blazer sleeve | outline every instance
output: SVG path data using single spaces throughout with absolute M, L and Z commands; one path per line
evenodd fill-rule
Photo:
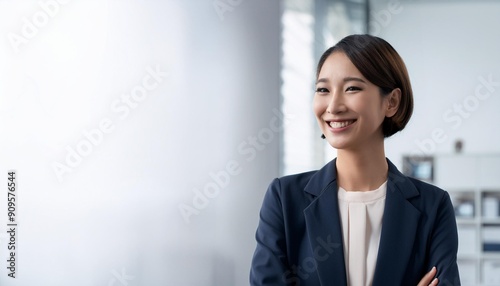
M 446 191 L 440 201 L 435 222 L 431 236 L 430 247 L 430 266 L 429 271 L 432 266 L 436 266 L 437 270 L 437 276 L 439 280 L 439 285 L 446 285 L 455 286 L 460 285 L 460 280 L 457 262 L 458 240 L 457 228 L 454 210 L 448 193 Z
M 279 179 L 274 179 L 270 185 L 265 195 L 263 203 L 260 212 L 260 218 L 256 234 L 256 240 L 257 244 L 251 264 L 250 279 L 250 284 L 253 286 L 274 285 L 272 286 L 286 285 L 283 278 L 287 269 L 286 243 L 284 222 L 280 192 L 280 183 Z

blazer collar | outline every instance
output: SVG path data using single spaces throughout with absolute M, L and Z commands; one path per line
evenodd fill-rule
M 382 223 L 382 229 L 374 277 L 373 281 L 373 285 L 401 285 L 405 284 L 403 280 L 406 269 L 409 261 L 412 256 L 414 241 L 416 236 L 421 213 L 408 199 L 419 196 L 419 192 L 412 182 L 407 177 L 400 173 L 389 160 L 389 172 L 385 205 Z
M 343 286 L 347 285 L 344 256 L 342 244 L 342 230 L 340 222 L 337 193 L 336 172 L 336 160 L 333 160 L 315 173 L 305 187 L 305 191 L 314 196 L 311 203 L 303 210 L 306 224 L 306 230 L 310 243 L 311 251 L 315 264 L 320 285 L 336 285 Z
M 336 168 L 336 158 L 335 158 L 314 174 L 304 188 L 305 191 L 315 196 L 319 196 L 325 189 L 329 184 L 336 180 L 337 173 Z
M 321 285 L 347 285 L 343 244 L 337 193 L 338 189 L 336 174 L 336 158 L 315 173 L 303 190 L 315 197 L 304 211 L 307 232 L 312 252 L 315 253 L 316 268 Z M 387 191 L 381 236 L 374 278 L 373 285 L 388 285 L 401 280 L 412 251 L 411 245 L 413 245 L 420 213 L 407 199 L 420 195 L 418 191 L 408 178 L 399 172 L 395 166 L 387 159 L 389 165 Z M 329 255 L 316 257 L 319 250 L 325 251 Z M 387 283 L 387 279 L 391 279 L 391 283 Z
M 392 191 L 398 191 L 403 198 L 408 199 L 419 195 L 418 191 L 411 181 L 406 176 L 401 173 L 391 161 L 387 159 L 388 164 L 389 168 L 388 175 L 388 188 L 392 189 Z
M 318 197 L 326 188 L 329 184 L 337 180 L 336 162 L 336 158 L 335 158 L 314 174 L 304 189 L 308 193 Z M 405 175 L 403 175 L 389 159 L 386 159 L 388 164 L 388 188 L 391 183 L 394 189 L 400 192 L 402 196 L 407 199 L 420 195 L 418 191 Z

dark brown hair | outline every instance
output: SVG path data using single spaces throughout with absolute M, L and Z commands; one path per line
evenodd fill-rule
M 405 65 L 402 59 L 393 47 L 386 41 L 380 38 L 366 34 L 364 35 L 351 35 L 344 38 L 335 45 L 324 52 L 319 61 L 317 68 L 316 78 L 318 78 L 321 68 L 328 57 L 334 52 L 341 52 L 346 55 L 366 79 L 380 88 L 382 97 L 387 95 L 396 88 L 401 89 L 401 98 L 398 110 L 392 117 L 386 117 L 382 124 L 382 129 L 384 137 L 389 137 L 399 131 L 403 130 L 412 115 L 413 109 L 413 95 L 409 76 Z

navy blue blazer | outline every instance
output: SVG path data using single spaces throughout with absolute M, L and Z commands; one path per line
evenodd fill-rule
M 319 170 L 274 179 L 267 190 L 260 213 L 260 219 L 256 235 L 257 245 L 252 262 L 250 276 L 250 285 L 309 285 L 319 286 L 346 285 L 346 273 L 337 194 L 336 167 L 336 158 Z M 458 241 L 456 222 L 453 207 L 448 193 L 434 186 L 402 175 L 388 159 L 389 168 L 386 199 L 382 224 L 381 238 L 373 281 L 373 286 L 415 286 L 432 267 L 436 266 L 440 286 L 460 285 L 459 273 L 456 260 Z

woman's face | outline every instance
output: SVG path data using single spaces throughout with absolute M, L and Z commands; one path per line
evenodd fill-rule
M 390 106 L 393 91 L 390 96 L 381 97 L 380 88 L 368 81 L 358 70 L 343 52 L 334 52 L 325 61 L 318 76 L 313 104 L 313 108 L 319 125 L 330 145 L 337 149 L 358 150 L 383 140 L 382 123 L 386 116 L 394 116 L 395 110 Z

